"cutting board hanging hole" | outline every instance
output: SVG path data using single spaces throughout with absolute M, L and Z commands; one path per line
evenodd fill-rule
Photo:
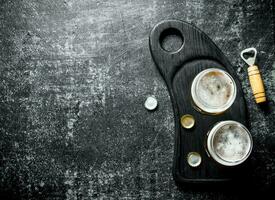
M 183 45 L 184 39 L 180 31 L 174 28 L 168 28 L 161 33 L 160 38 L 160 42 L 159 40 L 162 49 L 168 52 L 172 52 L 170 53 L 177 52 Z

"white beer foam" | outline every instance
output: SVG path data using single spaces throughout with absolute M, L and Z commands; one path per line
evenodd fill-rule
M 197 93 L 198 97 L 203 104 L 210 107 L 220 107 L 226 105 L 232 96 L 233 94 L 234 86 L 231 80 L 226 74 L 216 71 L 211 71 L 213 72 L 209 72 L 202 77 L 199 81 L 198 85 L 197 86 Z
M 241 129 L 237 126 L 231 125 L 225 125 L 217 132 L 214 138 L 213 144 L 215 151 L 219 157 L 225 160 L 230 162 L 234 162 L 238 161 L 242 159 L 246 156 L 249 151 L 250 147 L 250 140 L 249 135 L 244 131 L 246 130 Z

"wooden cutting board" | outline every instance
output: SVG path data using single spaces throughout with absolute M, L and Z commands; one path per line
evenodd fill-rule
M 247 114 L 245 101 L 240 83 L 230 63 L 221 51 L 207 35 L 192 25 L 182 21 L 174 20 L 169 20 L 161 22 L 154 27 L 150 34 L 150 50 L 154 61 L 165 81 L 169 91 L 173 107 L 175 120 L 175 143 L 173 169 L 173 174 L 174 178 L 177 183 L 213 183 L 228 182 L 244 176 L 243 165 L 236 167 L 225 167 L 218 164 L 207 155 L 205 148 L 206 134 L 216 122 L 227 120 L 235 120 L 247 126 Z M 203 114 L 195 110 L 191 102 L 191 85 L 194 78 L 198 73 L 207 68 L 218 68 L 226 71 L 234 78 L 237 88 L 237 94 L 234 104 L 225 112 L 218 115 L 211 115 Z M 168 35 L 179 35 L 182 39 L 183 43 L 178 50 L 171 52 L 163 49 L 162 40 Z M 200 166 L 195 168 L 188 165 L 187 160 L 188 152 L 199 152 L 202 157 L 202 162 Z M 192 114 L 195 118 L 195 126 L 191 129 L 184 129 L 180 123 L 180 117 L 185 114 Z

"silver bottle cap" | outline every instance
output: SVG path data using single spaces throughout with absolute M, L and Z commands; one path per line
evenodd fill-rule
M 149 96 L 146 100 L 144 104 L 144 105 L 146 109 L 151 111 L 156 109 L 158 104 L 157 99 L 155 97 L 151 96 Z
M 202 159 L 199 153 L 195 152 L 190 152 L 187 156 L 187 160 L 188 164 L 192 167 L 198 167 L 201 163 Z

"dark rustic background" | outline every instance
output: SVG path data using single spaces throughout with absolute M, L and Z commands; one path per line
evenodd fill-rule
M 274 130 L 275 72 L 275 44 L 274 39 L 275 17 L 275 1 L 265 0 L 146 0 L 0 0 L 0 157 L 0 192 L 2 199 L 54 199 L 233 199 L 237 199 L 241 196 L 235 192 L 208 192 L 179 189 L 175 186 L 171 173 L 174 141 L 174 125 L 172 108 L 167 89 L 151 58 L 148 43 L 149 32 L 156 23 L 162 20 L 174 18 L 189 22 L 197 26 L 209 35 L 231 61 L 242 83 L 249 110 L 251 130 L 254 139 L 253 170 L 252 177 L 255 187 L 250 193 L 257 194 L 272 193 L 275 187 L 275 134 Z M 262 108 L 255 104 L 249 85 L 245 65 L 239 57 L 240 51 L 251 46 L 256 47 L 259 52 L 257 62 L 261 69 L 269 102 Z M 147 112 L 142 105 L 148 95 L 155 95 L 159 102 L 159 108 L 154 112 Z

